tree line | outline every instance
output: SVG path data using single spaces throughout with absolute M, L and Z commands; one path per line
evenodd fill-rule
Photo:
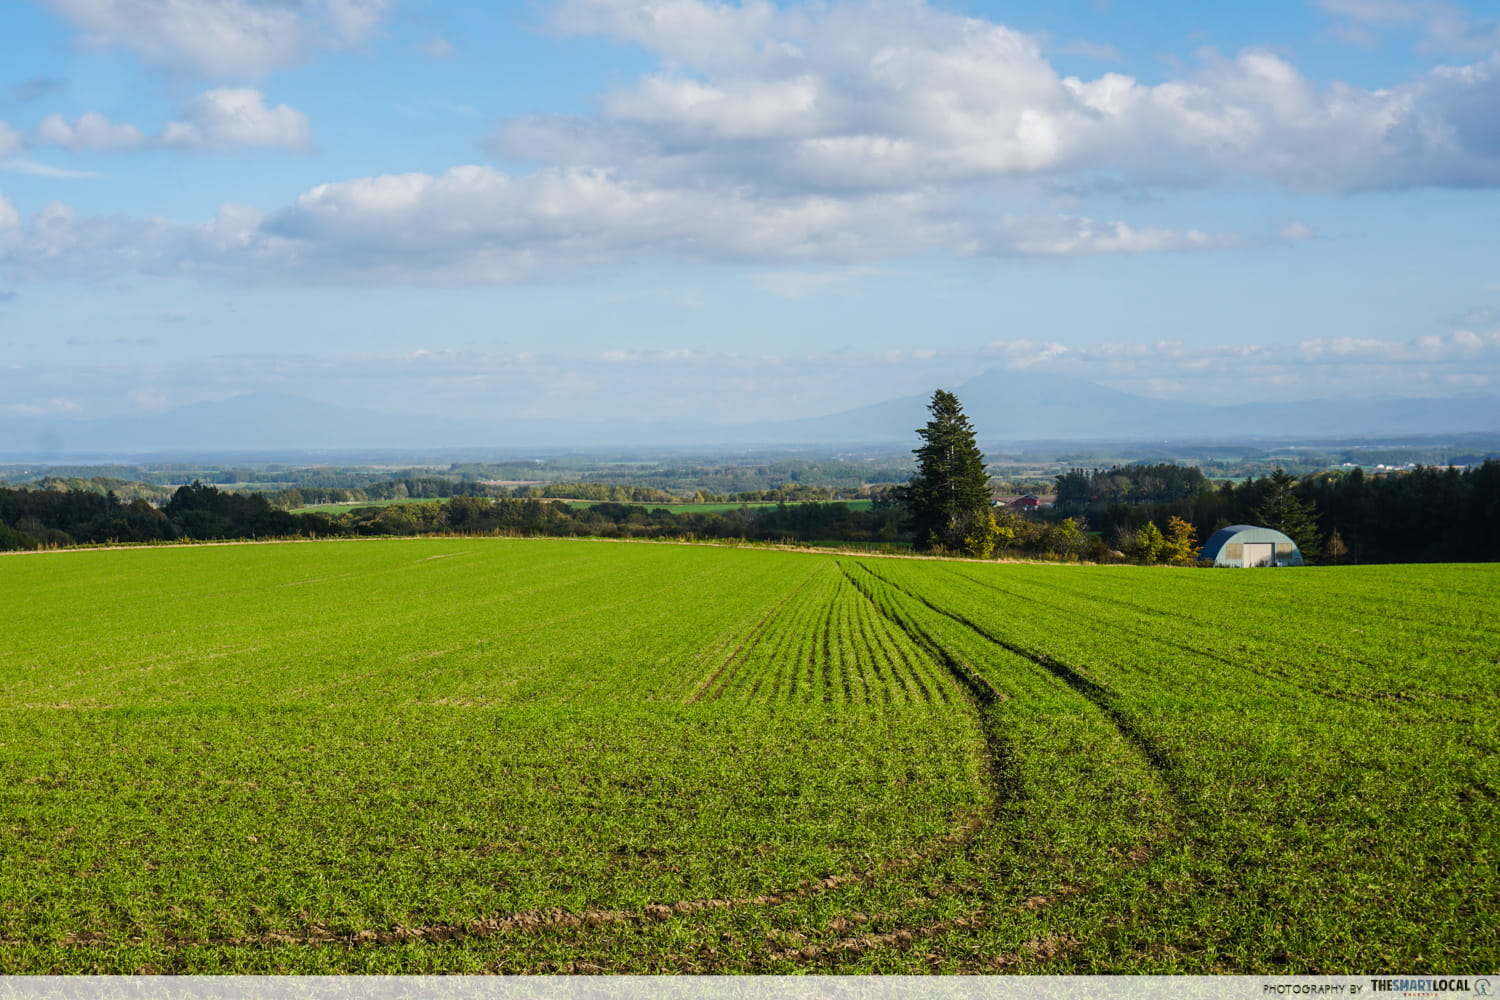
M 902 512 L 889 504 L 864 511 L 841 503 L 809 503 L 710 511 L 688 511 L 609 501 L 580 506 L 542 497 L 488 497 L 469 494 L 333 512 L 290 512 L 276 507 L 265 494 L 222 491 L 215 486 L 197 482 L 179 487 L 161 507 L 140 499 L 124 501 L 113 495 L 81 490 L 0 489 L 0 551 L 98 544 L 230 539 L 315 538 L 433 534 L 577 536 L 624 538 L 741 539 L 746 541 L 902 544 Z

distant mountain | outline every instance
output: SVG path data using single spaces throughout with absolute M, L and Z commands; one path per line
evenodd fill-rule
M 26 460 L 82 455 L 204 454 L 526 448 L 530 447 L 707 446 L 909 443 L 926 419 L 927 396 L 914 396 L 814 418 L 734 425 L 566 420 L 462 420 L 439 417 L 415 417 L 337 406 L 280 394 L 254 393 L 215 403 L 201 403 L 150 416 L 110 420 L 14 418 L 0 422 L 0 456 Z M 1258 438 L 1413 436 L 1474 432 L 1500 432 L 1500 396 L 1472 396 L 1437 399 L 1331 400 L 1218 406 L 1144 398 L 1078 379 L 1037 373 L 994 371 L 976 377 L 954 388 L 984 444 L 1050 441 L 1228 440 Z
M 1063 440 L 1077 438 L 1155 437 L 1174 429 L 1191 428 L 1197 411 L 1210 408 L 1131 395 L 1079 379 L 1043 374 L 1023 374 L 994 371 L 978 376 L 953 388 L 982 441 Z M 910 441 L 916 428 L 926 423 L 928 395 L 894 400 L 823 417 L 787 422 L 783 427 L 791 436 L 820 441 Z
M 1155 399 L 1133 395 L 1079 379 L 1039 373 L 993 371 L 978 376 L 954 388 L 982 442 L 1180 440 L 1388 436 L 1500 431 L 1500 396 L 1472 396 L 1441 399 L 1329 400 L 1289 403 L 1248 403 L 1220 406 Z M 911 396 L 836 414 L 779 425 L 788 440 L 829 441 L 911 441 L 915 429 L 925 423 L 928 396 Z
M 30 457 L 72 454 L 206 454 L 286 452 L 422 450 L 572 445 L 610 445 L 655 440 L 654 435 L 684 433 L 692 428 L 657 425 L 548 420 L 491 421 L 399 415 L 368 409 L 343 407 L 283 394 L 254 392 L 219 402 L 193 404 L 150 416 L 109 420 L 20 419 L 0 422 L 0 455 Z

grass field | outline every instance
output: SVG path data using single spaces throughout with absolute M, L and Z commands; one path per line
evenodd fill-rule
M 1500 960 L 1500 874 L 1497 870 L 1500 566 L 1411 566 L 1244 572 L 976 564 L 653 544 L 426 539 L 63 552 L 0 557 L 0 596 L 12 610 L 0 635 L 0 973 L 101 972 L 1471 972 Z

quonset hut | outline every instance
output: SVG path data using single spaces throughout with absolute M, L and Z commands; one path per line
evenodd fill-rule
M 1202 547 L 1200 559 L 1213 562 L 1215 566 L 1240 567 L 1276 567 L 1305 565 L 1302 554 L 1290 537 L 1273 529 L 1242 524 L 1227 527 L 1215 532 Z

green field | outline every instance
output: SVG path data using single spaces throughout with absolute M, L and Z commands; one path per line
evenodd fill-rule
M 1500 961 L 1500 755 L 1500 566 L 1364 567 L 1261 572 L 981 564 L 659 544 L 487 539 L 420 539 L 53 552 L 0 557 L 0 882 L 0 973 L 248 972 L 1474 972 Z

